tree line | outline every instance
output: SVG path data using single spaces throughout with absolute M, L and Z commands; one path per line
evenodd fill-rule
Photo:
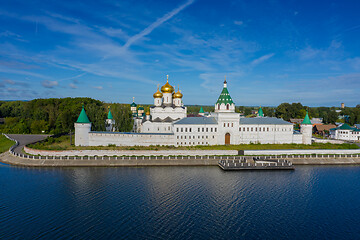
M 133 122 L 129 104 L 109 103 L 105 103 L 101 101 L 89 98 L 53 98 L 49 99 L 37 99 L 30 101 L 0 101 L 0 118 L 5 118 L 5 123 L 0 125 L 0 132 L 9 133 L 20 133 L 31 134 L 46 133 L 53 134 L 66 133 L 70 131 L 74 131 L 74 125 L 83 106 L 92 124 L 92 131 L 105 131 L 105 121 L 109 108 L 110 108 L 115 121 L 115 126 L 117 131 L 127 132 L 132 130 Z M 323 122 L 327 124 L 342 121 L 353 125 L 360 122 L 360 104 L 353 108 L 347 107 L 337 112 L 340 108 L 330 107 L 308 107 L 304 106 L 300 103 L 282 103 L 276 107 L 262 107 L 265 116 L 282 118 L 287 121 L 293 118 L 304 118 L 308 109 L 310 118 L 323 118 Z M 235 111 L 243 114 L 248 117 L 256 116 L 252 113 L 260 108 L 258 107 L 240 106 L 236 106 Z M 200 111 L 201 105 L 187 106 L 188 114 L 196 115 Z M 210 112 L 214 111 L 214 106 L 202 106 L 205 112 Z M 147 112 L 151 105 L 142 105 Z
M 0 125 L 0 132 L 9 133 L 18 133 L 31 134 L 46 133 L 53 134 L 66 133 L 70 131 L 74 131 L 74 123 L 77 119 L 83 106 L 84 106 L 87 115 L 92 123 L 92 131 L 105 131 L 105 126 L 104 122 L 107 117 L 108 107 L 110 107 L 116 124 L 116 128 L 120 131 L 130 131 L 132 127 L 131 113 L 129 104 L 111 104 L 88 98 L 52 98 L 50 99 L 37 99 L 30 101 L 0 101 L 0 118 L 5 118 L 5 123 Z

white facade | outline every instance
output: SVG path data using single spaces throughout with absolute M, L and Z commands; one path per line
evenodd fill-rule
M 350 141 L 360 141 L 360 129 L 354 128 L 351 127 L 346 124 L 343 124 L 343 125 L 337 128 L 330 129 L 330 137 L 334 139 Z
M 202 116 L 198 117 L 187 117 L 187 110 L 182 101 L 182 95 L 180 91 L 175 93 L 173 88 L 168 82 L 159 90 L 154 95 L 154 106 L 150 107 L 150 111 L 146 116 L 136 114 L 136 105 L 134 101 L 131 107 L 134 114 L 134 133 L 98 132 L 90 132 L 90 128 L 86 129 L 79 125 L 75 124 L 75 128 L 79 128 L 75 133 L 81 135 L 77 138 L 76 145 L 105 146 L 112 144 L 120 146 L 132 146 L 137 145 L 141 146 L 158 145 L 190 146 L 199 145 L 250 144 L 248 143 L 277 144 L 295 143 L 311 144 L 312 125 L 304 124 L 301 125 L 301 132 L 295 132 L 293 124 L 277 118 L 264 117 L 248 118 L 240 117 L 240 114 L 235 112 L 235 105 L 227 89 L 227 84 L 225 80 L 223 89 L 212 113 L 206 117 Z

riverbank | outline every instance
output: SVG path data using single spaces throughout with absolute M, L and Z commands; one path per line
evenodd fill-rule
M 29 156 L 24 157 L 12 155 L 9 151 L 0 155 L 0 161 L 7 164 L 32 167 L 134 167 L 157 166 L 217 166 L 219 160 L 230 160 L 239 158 L 241 156 L 200 156 L 186 157 L 182 156 L 164 157 L 90 157 L 40 157 L 40 159 Z M 293 165 L 355 165 L 360 164 L 360 155 L 350 155 L 338 156 L 334 155 L 327 157 L 322 156 L 320 157 L 306 156 L 298 157 L 294 156 L 282 157 L 281 158 L 287 159 L 293 163 Z M 245 158 L 253 158 L 249 156 Z

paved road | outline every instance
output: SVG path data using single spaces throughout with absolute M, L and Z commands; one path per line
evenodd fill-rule
M 42 140 L 51 135 L 39 135 L 21 134 L 6 134 L 10 137 L 18 141 L 19 142 L 19 146 L 14 149 L 14 152 L 18 153 L 22 153 L 22 150 L 25 145 Z

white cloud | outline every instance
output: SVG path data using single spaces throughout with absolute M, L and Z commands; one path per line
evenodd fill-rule
M 234 24 L 240 26 L 244 24 L 243 21 L 236 21 L 238 20 L 234 21 Z
M 170 19 L 188 6 L 192 4 L 195 1 L 193 0 L 189 0 L 185 2 L 185 3 L 166 14 L 162 17 L 158 19 L 149 26 L 139 33 L 133 36 L 125 43 L 124 48 L 128 48 L 135 42 L 147 35 L 151 33 L 154 29 L 158 27 L 165 22 Z
M 41 83 L 43 87 L 48 88 L 53 88 L 57 86 L 58 86 L 58 82 L 56 81 L 43 80 Z
M 94 86 L 93 88 L 100 90 L 104 89 L 103 88 L 102 86 Z
M 79 88 L 73 83 L 71 83 L 69 84 L 70 88 L 75 89 Z
M 274 53 L 270 53 L 272 54 L 268 54 L 260 57 L 252 61 L 251 64 L 253 66 L 255 66 L 269 59 L 275 55 Z

